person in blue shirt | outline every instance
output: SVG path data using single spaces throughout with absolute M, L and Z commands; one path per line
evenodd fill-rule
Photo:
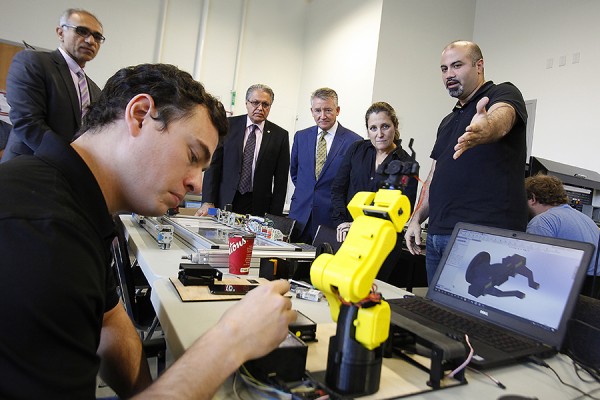
M 546 175 L 537 175 L 525 179 L 525 187 L 527 194 L 527 200 L 530 212 L 533 217 L 529 222 L 527 228 L 527 233 L 591 243 L 595 246 L 599 245 L 600 230 L 594 221 L 586 215 L 571 207 L 568 203 L 568 197 L 561 181 L 557 177 Z M 596 267 L 597 251 L 588 268 L 586 280 L 582 289 L 582 294 L 591 294 L 594 276 L 600 274 L 600 267 Z M 600 280 L 596 285 L 600 285 Z

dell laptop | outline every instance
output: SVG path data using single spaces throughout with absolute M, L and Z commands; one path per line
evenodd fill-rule
M 425 298 L 389 299 L 392 312 L 392 323 L 396 314 L 407 317 L 430 329 L 434 329 L 458 340 L 464 340 L 464 333 L 468 334 L 474 353 L 471 365 L 480 368 L 492 367 L 520 362 L 530 356 L 547 356 L 555 353 L 561 346 L 594 250 L 592 244 L 528 234 L 521 232 L 463 223 L 458 223 L 455 228 Z

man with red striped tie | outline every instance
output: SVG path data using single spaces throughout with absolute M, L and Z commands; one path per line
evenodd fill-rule
M 46 132 L 53 131 L 69 142 L 73 140 L 81 125 L 82 118 L 87 108 L 100 94 L 100 89 L 85 73 L 83 69 L 87 63 L 95 58 L 104 40 L 102 25 L 96 16 L 85 10 L 79 9 L 68 9 L 61 15 L 56 31 L 60 44 L 58 49 L 52 52 L 32 51 L 27 50 L 16 53 L 7 76 L 7 100 L 11 107 L 9 115 L 13 126 L 2 158 L 3 162 L 22 154 L 33 154 Z

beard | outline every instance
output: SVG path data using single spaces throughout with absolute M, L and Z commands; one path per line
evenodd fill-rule
M 462 84 L 459 84 L 459 86 L 451 89 L 449 88 L 447 89 L 451 97 L 458 98 L 463 94 L 464 90 L 464 88 Z

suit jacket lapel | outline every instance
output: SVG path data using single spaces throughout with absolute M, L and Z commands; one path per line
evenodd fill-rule
M 328 154 L 322 171 L 325 171 L 328 167 L 333 161 L 333 160 L 337 155 L 340 150 L 345 139 L 344 134 L 343 136 L 344 131 L 340 123 L 338 128 L 333 140 L 330 150 Z
M 255 167 L 255 171 L 257 169 L 259 164 L 265 155 L 268 151 L 270 141 L 272 137 L 271 130 L 271 123 L 267 120 L 265 120 L 264 129 L 262 136 L 261 144 L 259 150 Z
M 96 91 L 92 90 L 92 84 L 89 82 L 91 81 L 88 75 L 86 74 L 85 74 L 88 87 L 88 91 L 90 98 L 90 103 L 93 103 L 96 99 L 95 92 Z
M 81 124 L 81 110 L 79 102 L 79 97 L 74 85 L 74 83 L 68 66 L 62 54 L 59 50 L 55 50 L 52 54 L 52 57 L 56 65 L 57 70 L 64 84 L 70 99 L 74 116 L 79 127 Z
M 319 135 L 319 131 L 318 126 L 315 126 L 314 130 L 309 136 L 307 146 L 309 146 L 308 151 L 309 158 L 310 162 L 310 165 L 312 165 L 312 174 L 314 178 L 316 171 L 315 169 L 316 165 L 316 151 L 317 139 Z
M 235 122 L 231 127 L 232 138 L 233 140 L 234 146 L 236 153 L 236 160 L 238 160 L 240 167 L 242 162 L 245 131 L 246 126 L 245 125 L 246 117 L 244 114 L 243 118 L 238 118 Z M 240 139 L 237 138 L 240 137 Z

